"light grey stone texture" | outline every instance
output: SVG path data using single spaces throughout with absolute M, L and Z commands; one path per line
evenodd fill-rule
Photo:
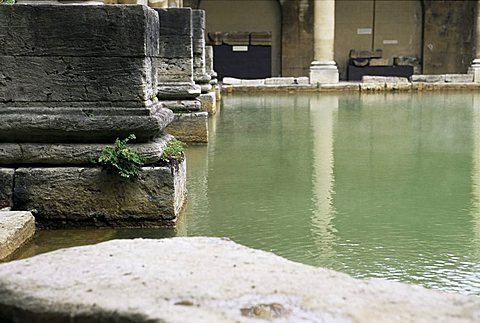
M 12 207 L 13 203 L 13 195 L 14 175 L 14 168 L 0 168 L 0 209 Z
M 166 130 L 170 134 L 182 141 L 189 143 L 208 143 L 208 112 L 193 112 L 191 113 L 176 113 L 173 121 L 169 125 Z
M 14 56 L 0 56 L 0 101 L 62 101 L 66 106 L 68 102 L 83 101 L 138 101 L 143 102 L 155 97 L 157 85 L 156 67 L 151 58 L 131 57 L 84 57 L 62 56 L 38 56 L 34 57 Z
M 0 265 L 0 319 L 13 323 L 28 322 L 187 322 L 361 322 L 479 322 L 480 297 L 445 293 L 405 284 L 378 279 L 364 280 L 354 279 L 345 274 L 292 262 L 268 252 L 251 249 L 222 238 L 188 237 L 190 238 L 114 240 L 93 245 L 59 250 L 27 259 Z
M 178 99 L 193 99 L 199 96 L 201 92 L 201 87 L 193 83 L 181 82 L 174 82 L 170 83 L 163 83 L 158 87 L 158 91 L 157 96 L 160 100 L 165 99 L 171 99 L 169 100 Z
M 169 109 L 176 113 L 181 112 L 200 112 L 202 109 L 202 105 L 200 100 L 178 100 L 174 101 L 172 100 L 170 101 L 159 101 L 162 105 L 162 107 Z
M 473 81 L 474 75 L 472 74 L 446 74 L 445 77 L 445 82 L 450 83 L 472 83 Z
M 308 77 L 275 77 L 273 78 L 269 78 L 265 79 L 265 85 L 281 86 L 302 85 L 308 85 L 309 83 Z
M 117 137 L 124 138 L 131 134 L 135 134 L 138 142 L 143 142 L 148 141 L 159 135 L 164 128 L 173 120 L 172 112 L 166 109 L 155 108 L 149 116 L 114 116 L 55 114 L 45 114 L 41 115 L 33 114 L 22 114 L 18 113 L 1 115 L 0 124 L 0 142 L 32 142 L 55 143 L 75 142 L 90 143 L 109 143 L 114 141 Z
M 241 85 L 242 81 L 241 79 L 230 77 L 224 77 L 222 81 L 223 84 L 228 85 Z
M 202 111 L 206 111 L 210 115 L 215 115 L 217 111 L 216 110 L 217 105 L 216 104 L 216 93 L 212 91 L 205 94 L 203 94 L 199 96 L 199 100 L 201 103 L 201 107 Z
M 265 85 L 265 80 L 263 79 L 242 79 L 241 81 L 241 85 L 250 86 L 260 86 Z
M 35 230 L 35 220 L 30 212 L 20 211 L 0 211 L 0 261 L 7 259 L 20 247 L 33 237 Z
M 445 74 L 433 75 L 415 75 L 415 74 L 411 76 L 411 78 L 412 82 L 416 82 L 435 83 L 441 83 L 445 82 Z
M 45 226 L 86 225 L 103 226 L 154 227 L 174 224 L 182 207 L 186 192 L 185 184 L 186 172 L 185 161 L 174 167 L 143 167 L 138 179 L 132 180 L 121 179 L 119 175 L 106 172 L 98 168 L 67 167 L 45 168 L 18 168 L 15 173 L 15 186 L 14 191 L 15 209 L 31 210 L 38 222 Z
M 92 144 L 80 143 L 76 144 L 72 143 L 65 143 L 61 144 L 57 143 L 0 143 L 0 165 L 84 165 L 94 165 L 103 151 L 108 146 L 112 146 L 112 143 L 108 144 L 90 143 Z M 159 162 L 166 144 L 173 137 L 167 134 L 163 134 L 151 142 L 143 143 L 129 143 L 128 146 L 142 157 L 146 164 L 151 164 Z M 13 192 L 13 169 L 0 168 L 0 184 L 4 183 L 3 188 L 7 194 L 3 193 L 1 184 L 0 187 L 0 209 L 2 206 L 11 206 L 11 203 L 1 203 L 10 200 Z M 3 175 L 11 176 L 4 179 Z M 10 180 L 11 186 L 7 186 Z
M 138 5 L 96 6 L 67 6 L 45 5 L 40 6 L 30 5 L 20 5 L 16 6 L 0 6 L 0 20 L 2 24 L 0 31 L 0 56 L 62 56 L 66 58 L 70 56 L 111 57 L 133 57 L 158 56 L 159 42 L 159 21 L 157 13 L 145 6 Z
M 169 82 L 193 82 L 193 58 L 160 58 L 156 60 L 157 64 L 158 80 L 158 86 L 162 86 L 162 83 Z

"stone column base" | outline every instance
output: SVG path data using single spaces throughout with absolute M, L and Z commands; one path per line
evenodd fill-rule
M 215 91 L 211 91 L 205 94 L 201 94 L 198 99 L 201 102 L 202 110 L 208 112 L 209 115 L 215 115 L 217 111 L 216 99 L 216 95 Z
M 208 143 L 208 112 L 194 112 L 192 113 L 175 113 L 174 121 L 170 123 L 166 130 L 170 134 L 182 141 L 189 143 Z
M 474 59 L 471 66 L 469 67 L 468 74 L 473 74 L 473 79 L 474 83 L 480 83 L 480 59 Z
M 15 169 L 14 200 L 13 209 L 31 210 L 40 226 L 51 227 L 76 226 L 115 226 L 138 227 L 158 227 L 168 225 L 174 225 L 183 206 L 186 194 L 186 164 L 183 160 L 178 165 L 162 167 L 152 166 L 144 167 L 136 180 L 126 180 L 115 174 L 108 173 L 97 167 L 53 167 L 19 168 Z
M 339 75 L 337 67 L 335 61 L 313 61 L 310 67 L 310 84 L 314 85 L 319 83 L 320 84 L 329 83 L 327 84 L 335 83 L 339 83 Z

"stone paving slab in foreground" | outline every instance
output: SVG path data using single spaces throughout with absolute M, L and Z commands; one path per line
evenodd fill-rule
M 444 293 L 410 285 L 376 279 L 368 280 L 356 280 L 345 274 L 292 262 L 267 252 L 251 249 L 220 238 L 175 238 L 160 240 L 114 240 L 96 245 L 61 250 L 23 260 L 0 265 L 0 321 L 17 322 L 258 322 L 262 319 L 286 322 L 480 322 L 480 297 Z
M 0 211 L 0 261 L 6 259 L 12 254 L 21 246 L 30 239 L 32 238 L 35 232 L 35 220 L 30 212 L 18 211 Z

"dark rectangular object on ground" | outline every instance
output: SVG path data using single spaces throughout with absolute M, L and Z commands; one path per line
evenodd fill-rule
M 349 64 L 347 74 L 347 79 L 350 81 L 361 81 L 364 75 L 377 76 L 387 76 L 410 77 L 413 73 L 413 66 L 396 66 L 392 65 L 384 66 L 374 66 L 358 67 L 350 65 Z

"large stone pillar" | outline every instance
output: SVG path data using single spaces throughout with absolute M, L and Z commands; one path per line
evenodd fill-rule
M 339 79 L 338 70 L 335 62 L 334 61 L 334 41 L 335 9 L 335 0 L 314 0 L 314 60 L 311 65 L 310 70 L 310 84 L 323 83 L 337 83 Z
M 480 0 L 477 0 L 477 13 L 475 29 L 475 59 L 474 59 L 470 68 L 469 72 L 473 74 L 475 83 L 480 83 Z
M 205 10 L 192 10 L 193 46 L 193 76 L 195 83 L 201 86 L 202 93 L 207 93 L 211 90 L 210 79 L 211 81 L 211 76 L 207 74 L 206 70 L 205 47 L 205 28 L 206 24 L 205 19 Z

